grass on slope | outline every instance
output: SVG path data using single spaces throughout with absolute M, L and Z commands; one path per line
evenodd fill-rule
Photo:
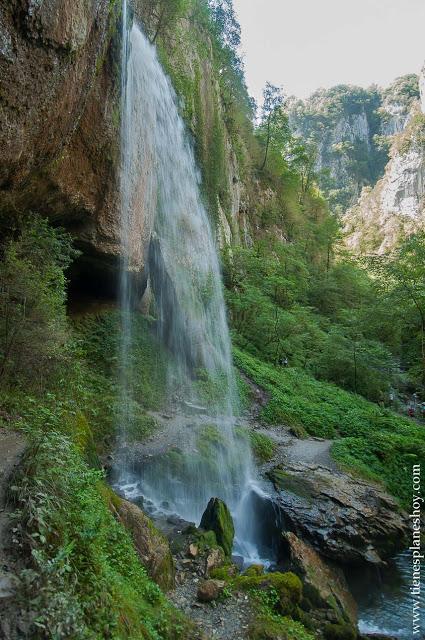
M 270 394 L 270 400 L 263 410 L 262 417 L 267 423 L 303 427 L 310 435 L 335 439 L 331 454 L 338 462 L 352 470 L 384 483 L 387 489 L 406 507 L 411 501 L 411 486 L 412 464 L 425 463 L 425 429 L 420 425 L 379 407 L 357 395 L 342 390 L 335 385 L 317 380 L 294 368 L 277 368 L 235 348 L 235 364 L 247 375 Z

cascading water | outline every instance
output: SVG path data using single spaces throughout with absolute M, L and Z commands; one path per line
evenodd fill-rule
M 203 402 L 199 390 L 203 384 L 215 393 L 207 416 L 192 416 L 180 431 L 179 453 L 157 464 L 141 465 L 139 470 L 143 495 L 155 504 L 166 503 L 168 509 L 185 519 L 198 523 L 210 498 L 216 496 L 225 500 L 234 516 L 237 546 L 243 555 L 255 555 L 255 532 L 251 524 L 249 496 L 252 490 L 253 467 L 249 442 L 235 433 L 234 411 L 237 406 L 237 394 L 231 355 L 231 347 L 222 289 L 220 268 L 212 231 L 199 189 L 199 174 L 183 122 L 178 112 L 175 93 L 157 58 L 155 50 L 135 23 L 127 30 L 127 9 L 124 5 L 122 110 L 122 248 L 124 256 L 121 281 L 122 329 L 122 409 L 120 416 L 124 444 L 131 402 L 128 396 L 129 354 L 131 343 L 131 261 L 130 230 L 134 229 L 134 209 L 142 204 L 144 218 L 155 221 L 149 252 L 150 278 L 155 300 L 160 336 L 172 355 L 168 372 L 170 397 L 178 395 L 188 408 Z M 200 450 L 212 438 L 216 441 L 213 459 L 200 455 Z M 130 471 L 124 464 L 121 473 L 121 482 L 128 480 Z

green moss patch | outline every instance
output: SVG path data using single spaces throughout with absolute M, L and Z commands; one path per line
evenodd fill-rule
M 221 546 L 226 556 L 230 557 L 232 553 L 234 534 L 234 527 L 232 517 L 226 504 L 221 500 L 217 498 L 212 498 L 209 503 L 201 519 L 200 527 L 206 531 L 210 531 L 214 532 L 218 545 Z

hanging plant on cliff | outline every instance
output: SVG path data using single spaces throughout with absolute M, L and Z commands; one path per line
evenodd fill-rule
M 190 4 L 190 0 L 149 0 L 145 3 L 144 14 L 146 23 L 150 26 L 152 33 L 149 41 L 154 45 L 159 35 L 163 34 L 170 28 L 177 19 L 185 14 Z

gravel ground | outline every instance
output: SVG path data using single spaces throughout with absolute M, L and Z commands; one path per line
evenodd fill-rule
M 229 597 L 208 603 L 202 603 L 197 600 L 197 590 L 203 575 L 196 562 L 184 564 L 184 570 L 178 572 L 178 583 L 176 589 L 168 595 L 170 600 L 199 626 L 204 635 L 205 639 L 224 640 L 247 640 L 251 614 L 251 608 L 247 596 L 241 593 L 233 594 Z M 177 561 L 177 568 L 182 567 Z

